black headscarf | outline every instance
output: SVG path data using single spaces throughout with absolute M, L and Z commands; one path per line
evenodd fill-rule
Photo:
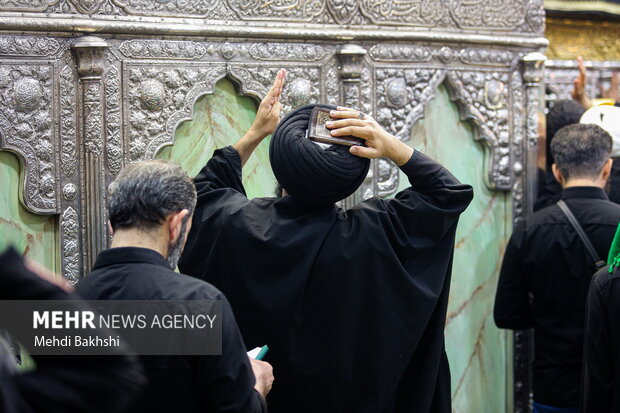
M 275 176 L 287 193 L 300 202 L 317 207 L 330 205 L 351 195 L 361 184 L 367 175 L 371 160 L 351 155 L 348 146 L 332 145 L 326 149 L 306 138 L 306 133 L 309 127 L 312 109 L 317 106 L 335 110 L 336 106 L 317 104 L 311 104 L 296 109 L 283 118 L 273 134 L 270 145 L 270 158 L 271 166 Z

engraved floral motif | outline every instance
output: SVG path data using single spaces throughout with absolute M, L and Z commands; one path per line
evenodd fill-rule
M 105 91 L 107 107 L 106 108 L 106 158 L 109 171 L 113 174 L 117 174 L 120 170 L 122 166 L 121 118 L 120 98 L 120 75 L 118 70 L 115 66 L 111 66 L 108 70 L 105 79 Z
M 0 55 L 13 56 L 49 56 L 53 55 L 60 50 L 60 44 L 56 39 L 45 37 L 23 36 L 0 36 Z
M 85 138 L 84 146 L 86 151 L 98 156 L 102 155 L 103 149 L 101 107 L 101 88 L 99 82 L 91 82 L 84 84 L 84 130 Z
M 52 126 L 52 112 L 53 108 L 51 67 L 44 65 L 0 65 L 0 147 L 16 152 L 22 156 L 25 161 L 25 171 L 24 200 L 27 207 L 35 213 L 55 213 L 57 206 L 57 186 L 54 157 L 55 135 Z
M 151 40 L 129 40 L 122 43 L 118 49 L 124 56 L 132 58 L 174 59 L 186 59 L 188 60 L 197 59 L 205 55 L 206 49 L 203 45 L 197 42 L 187 41 Z
M 487 106 L 487 99 L 483 90 L 488 89 L 487 84 L 506 84 L 509 78 L 507 73 L 457 72 L 450 72 L 448 79 L 453 89 L 453 99 L 463 104 L 462 117 L 473 121 L 478 127 L 478 139 L 482 140 L 491 150 L 491 166 L 488 172 L 489 177 L 488 182 L 493 189 L 512 190 L 512 176 L 510 154 L 510 126 L 507 106 L 508 88 L 498 86 L 497 104 L 492 107 Z
M 144 108 L 151 111 L 158 111 L 162 109 L 164 105 L 165 92 L 164 87 L 162 83 L 153 79 L 142 82 L 140 86 L 141 94 L 140 100 L 141 99 Z
M 525 95 L 523 89 L 523 81 L 519 72 L 515 71 L 511 77 L 510 83 L 513 112 L 512 142 L 513 170 L 515 177 L 512 194 L 513 206 L 513 221 L 523 217 L 525 212 L 523 184 L 524 176 L 523 172 L 524 156 L 524 131 Z
M 65 66 L 61 71 L 60 78 L 60 122 L 61 142 L 60 159 L 61 169 L 66 176 L 71 176 L 75 173 L 77 166 L 76 139 L 76 96 L 75 77 L 73 71 L 69 66 Z
M 63 252 L 62 257 L 64 272 L 64 276 L 70 284 L 74 284 L 78 282 L 80 277 L 79 266 L 79 232 L 78 215 L 74 208 L 69 206 L 62 212 L 60 225 L 62 237 L 62 246 Z
M 128 87 L 125 91 L 128 102 L 128 152 L 125 156 L 130 161 L 153 158 L 161 146 L 172 143 L 177 125 L 182 121 L 190 118 L 194 103 L 198 97 L 204 94 L 212 93 L 215 83 L 226 74 L 226 69 L 222 67 L 183 67 L 179 68 L 167 67 L 134 66 L 129 69 Z
M 65 200 L 70 201 L 74 200 L 76 198 L 77 194 L 77 187 L 72 183 L 67 183 L 63 188 L 63 196 Z
M 458 26 L 462 28 L 516 28 L 525 21 L 526 14 L 527 10 L 524 4 L 527 0 L 523 1 L 507 0 L 497 0 L 493 1 L 481 0 L 472 0 L 468 1 L 456 0 L 448 0 L 450 12 Z
M 326 4 L 325 0 L 227 0 L 229 7 L 234 10 L 241 19 L 248 20 L 269 20 L 273 19 L 293 21 L 311 21 L 324 13 Z
M 402 1 L 392 0 L 388 1 L 382 0 L 360 0 L 360 7 L 363 14 L 367 16 L 376 24 L 390 24 L 409 25 L 434 26 L 443 19 L 447 11 L 445 0 L 406 0 Z
M 276 59 L 297 60 L 303 60 L 308 62 L 320 60 L 325 55 L 325 51 L 323 47 L 319 45 L 292 43 L 253 43 L 248 48 L 248 53 L 251 58 L 258 60 L 272 60 Z
M 433 52 L 431 48 L 418 45 L 412 45 L 398 44 L 394 45 L 384 44 L 380 44 L 372 47 L 370 50 L 369 54 L 373 59 L 383 61 L 398 61 L 421 62 L 425 62 L 430 61 L 433 57 Z

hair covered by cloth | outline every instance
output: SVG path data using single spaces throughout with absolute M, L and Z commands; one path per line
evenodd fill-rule
M 317 207 L 328 206 L 351 195 L 359 187 L 366 177 L 370 166 L 370 160 L 352 155 L 348 146 L 334 145 L 325 148 L 306 138 L 313 108 L 317 106 L 335 110 L 335 106 L 314 104 L 301 107 L 293 111 L 281 120 L 272 136 L 269 150 L 271 166 L 276 178 L 289 195 L 301 202 L 308 205 Z
M 559 130 L 551 144 L 551 148 L 557 167 L 565 179 L 578 178 L 587 178 L 594 179 L 599 175 L 606 161 L 610 158 L 612 147 L 612 140 L 610 135 L 599 126 L 592 124 L 572 124 Z
M 192 214 L 196 204 L 196 192 L 194 184 L 183 169 L 175 163 L 161 160 L 153 160 L 133 163 L 123 168 L 109 188 L 109 219 L 113 229 L 126 228 L 136 228 L 144 230 L 148 230 L 162 224 L 168 215 L 186 209 Z

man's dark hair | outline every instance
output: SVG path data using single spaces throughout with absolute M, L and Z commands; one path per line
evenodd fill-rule
M 546 136 L 547 158 L 547 167 L 550 168 L 554 161 L 551 149 L 551 143 L 554 137 L 559 130 L 564 127 L 571 124 L 579 123 L 581 117 L 585 111 L 584 107 L 574 100 L 559 100 L 550 108 L 546 118 Z
M 612 138 L 605 130 L 598 126 L 593 124 L 573 124 L 560 129 L 556 134 L 551 144 L 551 150 L 558 168 L 565 179 L 576 178 L 587 178 L 594 179 L 599 175 L 606 161 L 610 158 L 612 147 Z
M 186 209 L 192 214 L 196 204 L 196 191 L 193 183 L 182 168 L 175 163 L 159 160 L 153 160 L 134 163 L 129 165 L 122 170 L 109 188 L 109 219 L 113 230 L 131 228 L 146 230 L 154 228 L 162 224 L 168 215 Z

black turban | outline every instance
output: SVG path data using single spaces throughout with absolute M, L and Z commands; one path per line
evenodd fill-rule
M 289 195 L 302 203 L 313 206 L 328 206 L 351 195 L 361 184 L 367 175 L 371 160 L 352 155 L 349 151 L 349 146 L 333 145 L 325 149 L 305 137 L 309 126 L 312 109 L 317 106 L 335 110 L 336 106 L 311 104 L 301 107 L 293 111 L 281 120 L 272 136 L 270 146 L 270 160 L 272 169 L 276 178 Z

